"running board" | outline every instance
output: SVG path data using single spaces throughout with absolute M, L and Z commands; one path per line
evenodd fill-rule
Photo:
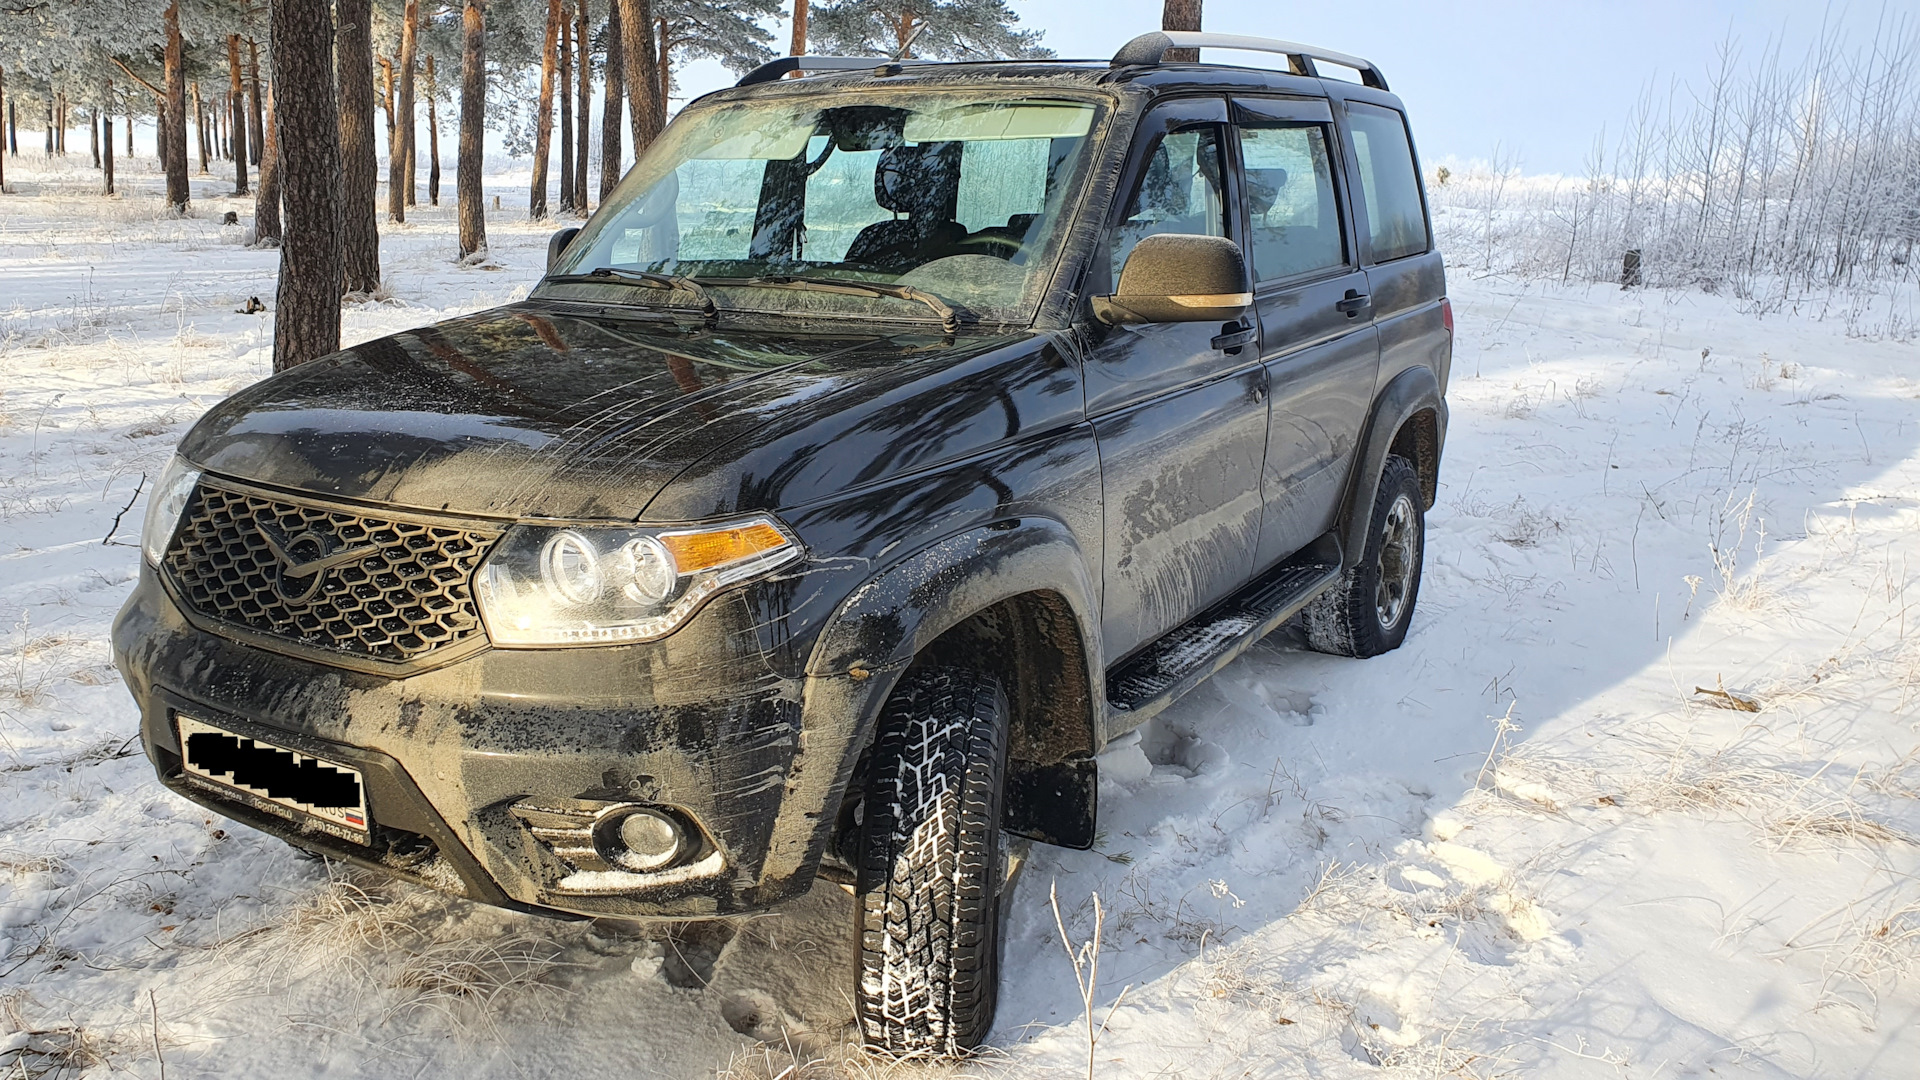
M 1222 668 L 1297 613 L 1341 576 L 1338 563 L 1292 562 L 1274 568 L 1238 592 L 1165 635 L 1108 672 L 1109 733 L 1123 733 L 1161 711 Z

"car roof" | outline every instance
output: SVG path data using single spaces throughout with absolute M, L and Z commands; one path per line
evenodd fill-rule
M 1150 90 L 1202 87 L 1226 91 L 1274 91 L 1328 97 L 1332 92 L 1318 68 L 1324 62 L 1355 72 L 1360 86 L 1397 105 L 1377 64 L 1352 54 L 1286 40 L 1230 34 L 1162 30 L 1146 32 L 1128 41 L 1109 61 L 1087 59 L 926 61 L 915 59 L 842 56 L 790 56 L 770 61 L 743 75 L 736 87 L 811 85 L 811 89 L 846 88 L 869 81 L 954 83 L 960 81 L 1003 82 L 1009 80 L 1048 82 L 1074 86 L 1131 84 Z M 1288 69 L 1197 62 L 1202 48 L 1283 56 Z M 1189 51 L 1197 60 L 1189 62 L 1167 62 L 1173 50 Z
M 1330 96 L 1330 83 L 1340 86 L 1341 95 L 1379 101 L 1400 108 L 1397 96 L 1326 76 L 1306 76 L 1273 69 L 1209 63 L 1176 63 L 1137 68 L 1113 68 L 1106 60 L 1049 60 L 973 61 L 895 64 L 878 58 L 857 70 L 824 71 L 795 79 L 781 78 L 719 90 L 705 98 L 739 100 L 768 96 L 801 96 L 852 89 L 952 87 L 1012 87 L 1120 91 L 1128 87 L 1151 96 L 1199 88 L 1219 92 L 1270 93 L 1323 98 Z

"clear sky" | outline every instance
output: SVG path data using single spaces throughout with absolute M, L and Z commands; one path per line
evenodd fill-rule
M 1750 59 L 1779 43 L 1785 58 L 1798 59 L 1826 19 L 1858 44 L 1870 40 L 1877 20 L 1904 21 L 1909 33 L 1920 23 L 1920 0 L 1858 0 L 1828 5 L 1822 0 L 1343 0 L 1329 3 L 1285 3 L 1274 0 L 1204 0 L 1206 29 L 1301 41 L 1359 55 L 1378 64 L 1409 110 L 1424 159 L 1489 158 L 1497 144 L 1528 172 L 1578 173 L 1596 135 L 1605 127 L 1611 142 L 1644 86 L 1654 82 L 1663 92 L 1674 77 L 1700 84 L 1729 35 L 1742 56 Z M 1132 35 L 1159 27 L 1161 0 L 1010 0 L 1027 27 L 1045 30 L 1045 44 L 1064 57 L 1108 57 Z M 712 62 L 690 65 L 680 78 L 681 92 L 703 93 L 732 81 L 725 69 Z M 1264 63 L 1250 54 L 1220 53 L 1223 62 Z M 790 31 L 783 24 L 777 41 L 784 47 Z

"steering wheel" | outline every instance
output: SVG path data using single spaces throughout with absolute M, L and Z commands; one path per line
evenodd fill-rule
M 1010 261 L 1024 246 L 1020 240 L 1000 235 L 988 235 L 969 239 L 957 246 L 962 252 L 982 254 Z

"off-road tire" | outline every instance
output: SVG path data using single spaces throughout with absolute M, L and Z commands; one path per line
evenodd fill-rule
M 1424 493 L 1414 464 L 1402 457 L 1389 455 L 1383 467 L 1369 519 L 1366 544 L 1358 563 L 1344 572 L 1340 581 L 1312 601 L 1302 614 L 1308 645 L 1319 652 L 1354 657 L 1371 657 L 1396 649 L 1403 643 L 1414 614 L 1424 557 Z M 1383 568 L 1383 551 L 1388 550 L 1389 535 L 1401 532 L 1389 526 L 1409 513 L 1413 550 L 1404 580 L 1398 574 L 1389 579 L 1405 581 L 1396 617 L 1389 623 L 1381 614 L 1381 581 L 1393 568 Z M 1407 557 L 1404 552 L 1387 561 L 1396 564 Z
M 1006 858 L 1000 835 L 1008 703 L 996 679 L 961 668 L 910 669 L 889 699 L 870 761 L 863 812 L 857 885 L 862 950 L 855 1008 L 866 1047 L 893 1055 L 956 1055 L 980 1044 L 991 1025 L 996 1002 L 1000 930 L 999 901 Z

